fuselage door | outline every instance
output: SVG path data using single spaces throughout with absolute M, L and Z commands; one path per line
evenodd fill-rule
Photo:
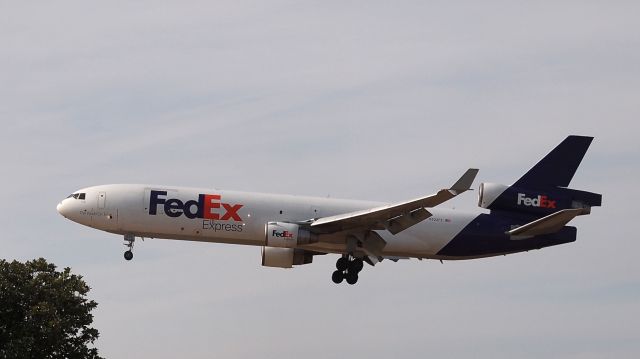
M 100 209 L 104 209 L 106 204 L 106 192 L 99 192 L 98 195 L 98 199 L 97 208 Z

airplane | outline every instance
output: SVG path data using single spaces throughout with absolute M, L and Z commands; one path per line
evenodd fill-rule
M 123 253 L 126 260 L 133 259 L 133 246 L 136 238 L 157 238 L 258 246 L 262 248 L 262 266 L 288 268 L 311 263 L 316 255 L 339 254 L 332 276 L 332 282 L 355 284 L 365 263 L 372 266 L 386 259 L 396 261 L 409 258 L 443 260 L 460 260 L 512 254 L 576 241 L 576 228 L 565 225 L 577 216 L 590 214 L 592 206 L 601 206 L 602 194 L 567 188 L 594 137 L 571 135 L 564 140 L 511 186 L 492 183 L 480 183 L 478 205 L 490 213 L 466 213 L 437 206 L 469 190 L 479 170 L 470 168 L 451 186 L 430 195 L 392 204 L 367 201 L 242 192 L 216 189 L 137 184 L 116 184 L 87 187 L 71 194 L 57 205 L 57 211 L 66 218 L 83 225 L 123 236 L 127 250 Z

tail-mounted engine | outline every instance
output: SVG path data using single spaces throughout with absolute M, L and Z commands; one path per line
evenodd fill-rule
M 559 187 L 537 190 L 490 183 L 481 183 L 479 190 L 479 206 L 487 209 L 520 212 L 543 216 L 565 209 L 582 208 L 584 214 L 589 214 L 591 206 L 601 206 L 602 196 L 599 194 Z
M 589 214 L 591 206 L 601 206 L 602 195 L 585 191 L 573 190 L 568 187 L 594 137 L 570 135 L 511 186 L 488 183 L 481 184 L 479 194 L 479 206 L 483 208 L 527 214 L 542 217 L 564 209 L 583 209 L 581 214 Z

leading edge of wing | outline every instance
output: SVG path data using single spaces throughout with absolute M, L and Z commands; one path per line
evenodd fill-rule
M 434 207 L 470 189 L 473 182 L 479 170 L 470 168 L 448 189 L 443 189 L 434 194 L 399 203 L 327 217 L 320 218 L 311 224 L 311 231 L 318 233 L 333 233 L 357 228 L 376 229 L 388 228 L 391 233 L 395 234 L 431 216 L 425 208 Z

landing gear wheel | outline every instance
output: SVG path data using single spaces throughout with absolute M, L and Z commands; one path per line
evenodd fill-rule
M 336 263 L 336 267 L 338 271 L 344 271 L 348 268 L 349 264 L 349 262 L 347 258 L 346 257 L 342 257 L 338 259 Z
M 355 284 L 358 280 L 358 274 L 356 273 L 347 273 L 345 276 L 346 282 L 351 285 Z
M 332 277 L 332 281 L 337 284 L 341 283 L 343 281 L 344 277 L 343 273 L 340 271 L 337 270 L 333 272 Z
M 128 249 L 124 254 L 124 258 L 128 261 L 130 261 L 133 257 L 133 252 L 132 252 L 135 240 L 135 236 L 131 234 L 126 234 L 125 236 L 124 234 L 124 239 L 125 243 L 124 244 Z
M 124 258 L 129 261 L 130 260 L 133 258 L 133 252 L 129 250 L 128 250 L 124 252 Z
M 354 260 L 350 262 L 349 267 L 349 271 L 356 273 L 356 274 L 360 272 L 363 268 L 363 260 L 359 258 L 352 259 Z
M 333 272 L 332 277 L 332 281 L 337 284 L 341 283 L 344 280 L 351 285 L 355 284 L 358 280 L 358 274 L 363 268 L 363 259 L 355 257 L 353 253 L 348 253 L 350 254 L 345 254 L 336 261 L 336 266 L 337 270 Z

